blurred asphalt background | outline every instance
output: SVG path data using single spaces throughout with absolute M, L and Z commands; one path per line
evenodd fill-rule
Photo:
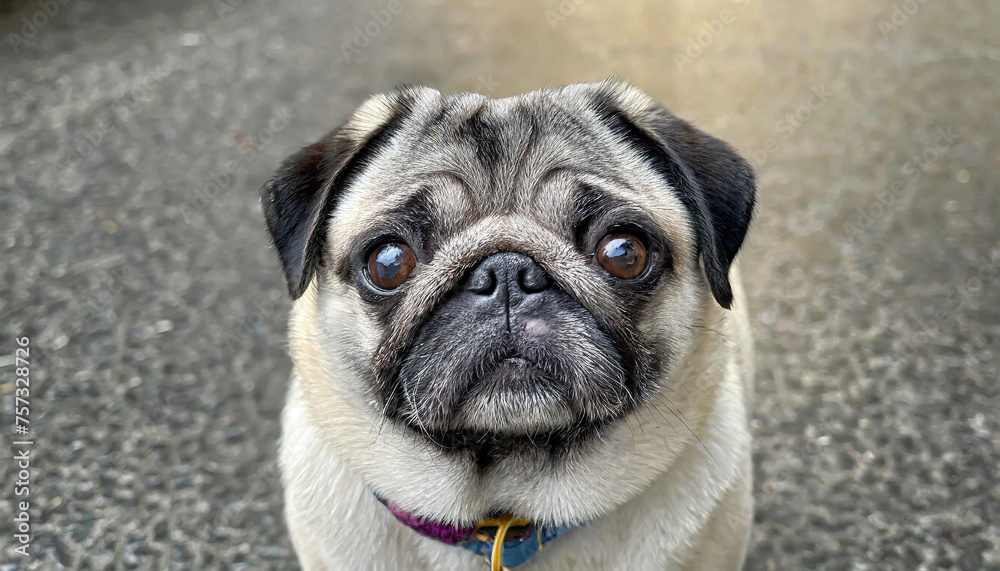
M 707 1 L 404 0 L 386 22 L 384 2 L 223 0 L 49 1 L 0 1 L 0 382 L 5 436 L 12 426 L 14 336 L 32 337 L 34 558 L 28 563 L 11 552 L 12 504 L 0 501 L 0 569 L 296 568 L 282 520 L 280 490 L 274 466 L 279 414 L 290 366 L 284 346 L 288 301 L 258 210 L 258 189 L 283 158 L 338 124 L 366 95 L 408 82 L 499 96 L 613 75 L 634 82 L 679 114 L 734 144 L 758 166 L 761 193 L 758 218 L 742 262 L 755 322 L 758 363 L 755 449 L 757 514 L 748 569 L 1000 569 L 1000 50 L 1000 3 L 988 0 Z M 13 463 L 1 463 L 3 496 L 12 496 Z

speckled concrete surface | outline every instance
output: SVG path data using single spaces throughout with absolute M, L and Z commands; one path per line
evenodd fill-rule
M 618 74 L 741 149 L 758 167 L 761 185 L 760 213 L 743 261 L 755 322 L 759 366 L 755 457 L 758 512 L 747 569 L 1000 569 L 1000 152 L 1000 4 L 988 0 L 810 1 L 500 1 L 403 0 L 387 20 L 380 0 L 367 4 L 314 0 L 51 1 L 31 0 L 0 6 L 0 244 L 0 388 L 5 436 L 12 424 L 14 335 L 30 335 L 34 358 L 32 399 L 34 536 L 30 563 L 11 551 L 12 504 L 0 503 L 0 569 L 295 568 L 283 523 L 274 456 L 289 361 L 283 345 L 288 301 L 257 210 L 257 190 L 281 159 L 339 122 L 364 96 L 406 82 L 499 95 Z M 3 495 L 12 495 L 13 463 L 2 462 Z

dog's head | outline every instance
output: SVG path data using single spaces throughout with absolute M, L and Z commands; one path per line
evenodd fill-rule
M 305 297 L 311 306 L 308 337 L 292 328 L 293 344 L 304 344 L 320 358 L 322 379 L 310 379 L 311 397 L 322 398 L 324 392 L 359 395 L 367 417 L 403 427 L 444 451 L 470 452 L 480 469 L 522 446 L 563 450 L 634 412 L 656 394 L 697 333 L 702 305 L 711 302 L 728 309 L 733 299 L 728 272 L 750 224 L 755 188 L 752 170 L 728 145 L 690 126 L 632 87 L 604 81 L 496 100 L 468 93 L 446 97 L 428 88 L 409 88 L 368 100 L 345 125 L 288 159 L 263 192 L 262 207 L 293 298 Z

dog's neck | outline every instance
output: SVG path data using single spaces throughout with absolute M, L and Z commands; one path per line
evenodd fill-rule
M 516 519 L 509 514 L 481 521 L 476 526 L 461 526 L 431 520 L 411 513 L 390 502 L 377 493 L 373 494 L 391 512 L 396 519 L 421 535 L 449 544 L 465 548 L 486 557 L 493 569 L 513 568 L 524 564 L 542 549 L 545 544 L 580 526 L 560 526 L 538 525 L 529 521 Z

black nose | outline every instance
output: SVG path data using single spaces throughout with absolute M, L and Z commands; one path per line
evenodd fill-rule
M 511 252 L 499 252 L 488 257 L 478 264 L 471 272 L 466 288 L 470 292 L 479 296 L 482 301 L 489 301 L 512 308 L 522 303 L 528 296 L 545 291 L 551 286 L 551 282 L 544 270 L 531 258 L 523 254 Z

